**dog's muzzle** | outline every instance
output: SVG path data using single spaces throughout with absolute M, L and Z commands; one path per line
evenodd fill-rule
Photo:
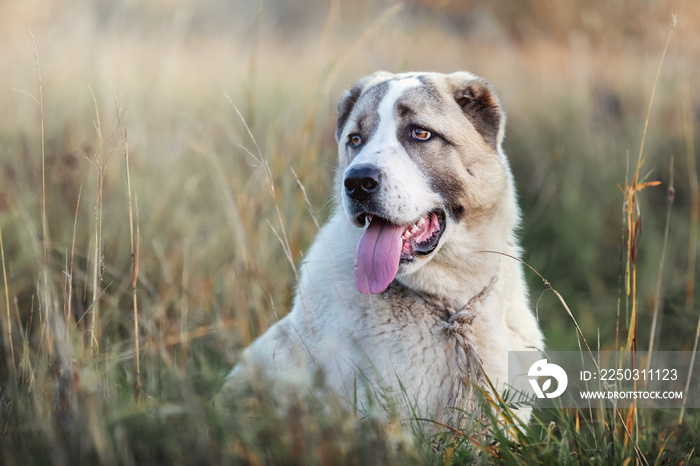
M 381 201 L 381 193 L 384 174 L 375 164 L 359 164 L 347 169 L 343 183 L 347 204 L 348 214 L 357 227 L 364 228 L 356 248 L 354 269 L 357 288 L 362 294 L 375 294 L 383 292 L 395 278 L 401 264 L 410 264 L 416 262 L 420 256 L 430 255 L 437 247 L 445 227 L 445 212 L 440 208 L 433 209 L 407 222 L 393 218 L 391 212 L 387 212 Z

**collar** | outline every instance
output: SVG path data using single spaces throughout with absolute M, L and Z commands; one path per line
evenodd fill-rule
M 465 304 L 458 308 L 451 305 L 448 301 L 426 293 L 416 292 L 418 296 L 431 306 L 437 309 L 445 312 L 445 319 L 447 326 L 452 326 L 455 324 L 465 324 L 470 325 L 477 314 L 475 309 L 478 304 L 486 300 L 493 290 L 493 288 L 498 279 L 498 275 L 494 275 L 480 292 L 475 295 Z

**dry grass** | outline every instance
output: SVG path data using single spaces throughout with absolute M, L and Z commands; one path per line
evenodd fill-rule
M 317 2 L 314 7 L 188 2 L 99 3 L 38 0 L 0 4 L 0 256 L 3 268 L 0 452 L 6 464 L 141 463 L 218 463 L 237 459 L 252 463 L 282 461 L 291 452 L 299 462 L 467 462 L 477 452 L 494 462 L 579 461 L 601 459 L 688 458 L 698 441 L 698 413 L 687 412 L 680 428 L 663 415 L 644 417 L 629 427 L 646 426 L 632 449 L 603 425 L 620 426 L 614 414 L 582 421 L 577 413 L 542 413 L 519 447 L 497 432 L 498 446 L 480 446 L 459 435 L 409 446 L 402 434 L 370 425 L 359 427 L 343 412 L 320 418 L 308 413 L 262 416 L 258 423 L 216 412 L 209 401 L 239 350 L 290 309 L 297 264 L 331 208 L 335 107 L 339 93 L 357 78 L 376 69 L 472 70 L 498 87 L 510 118 L 506 142 L 524 210 L 523 236 L 526 258 L 559 291 L 536 302 L 550 349 L 577 350 L 575 325 L 556 300 L 564 296 L 581 334 L 616 349 L 616 324 L 632 321 L 637 345 L 649 343 L 652 318 L 658 335 L 656 349 L 689 350 L 697 344 L 698 310 L 694 300 L 698 205 L 695 140 L 700 98 L 695 80 L 700 9 L 694 2 L 655 2 L 652 11 L 590 3 L 584 8 L 564 8 L 557 2 L 511 2 L 499 13 L 471 2 L 430 5 Z M 631 188 L 656 179 L 668 184 L 673 154 L 675 200 L 666 242 L 666 190 L 651 187 L 627 206 L 632 217 L 644 211 L 643 237 L 628 237 L 636 293 L 617 316 L 619 290 L 624 291 L 619 185 L 644 134 L 640 160 Z M 645 130 L 644 117 L 672 11 L 680 20 L 656 86 L 656 99 Z M 661 247 L 666 243 L 662 295 L 657 290 Z M 546 290 L 534 273 L 530 278 L 535 300 Z M 630 217 L 628 233 L 638 235 L 637 220 Z

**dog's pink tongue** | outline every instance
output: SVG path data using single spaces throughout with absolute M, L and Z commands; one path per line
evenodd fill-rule
M 378 294 L 385 290 L 395 277 L 398 270 L 402 248 L 402 235 L 405 228 L 393 225 L 381 219 L 375 217 L 367 228 L 358 243 L 354 267 L 356 285 L 359 291 L 364 294 Z

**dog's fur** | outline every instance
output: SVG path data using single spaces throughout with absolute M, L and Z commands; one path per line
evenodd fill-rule
M 251 344 L 225 382 L 222 394 L 238 393 L 251 380 L 262 377 L 273 382 L 281 396 L 293 387 L 310 387 L 316 373 L 340 398 L 365 408 L 387 391 L 394 394 L 404 415 L 415 414 L 452 425 L 459 424 L 453 408 L 471 411 L 474 406 L 473 382 L 487 386 L 483 373 L 500 391 L 506 381 L 508 351 L 543 349 L 542 336 L 530 307 L 522 269 L 516 234 L 519 216 L 512 174 L 501 146 L 506 120 L 496 93 L 485 81 L 465 71 L 452 74 L 422 73 L 392 74 L 380 71 L 362 79 L 340 98 L 336 136 L 339 154 L 335 184 L 339 207 L 318 235 L 305 258 L 292 311 Z M 422 243 L 429 250 L 416 252 L 414 243 L 404 242 L 399 269 L 376 273 L 391 278 L 388 286 L 358 270 L 374 270 L 357 248 L 369 219 L 380 218 L 388 225 L 412 225 L 421 217 L 432 223 L 433 236 Z M 370 166 L 378 183 L 369 183 L 363 196 L 353 195 L 352 174 Z

